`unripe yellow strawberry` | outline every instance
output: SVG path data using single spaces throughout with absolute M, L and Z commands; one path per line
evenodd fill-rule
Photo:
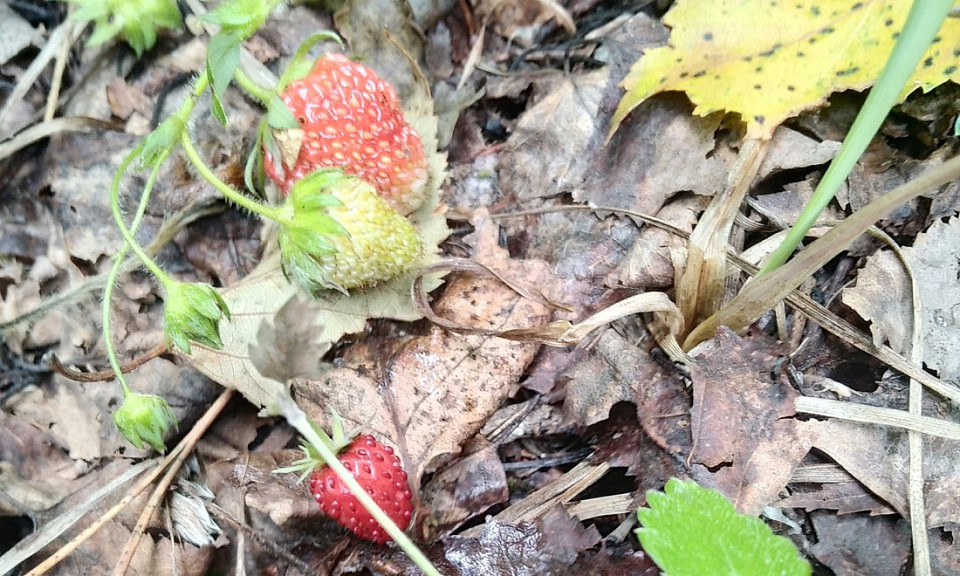
M 284 206 L 285 213 L 279 238 L 283 271 L 289 279 L 312 293 L 325 289 L 345 290 L 373 285 L 396 277 L 410 269 L 421 257 L 423 249 L 422 240 L 413 225 L 385 202 L 371 185 L 355 177 L 346 176 L 340 169 L 319 170 L 300 180 L 292 188 Z

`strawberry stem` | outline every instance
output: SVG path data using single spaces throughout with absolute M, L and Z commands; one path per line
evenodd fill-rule
M 119 192 L 123 176 L 134 161 L 144 153 L 146 140 L 130 151 L 122 161 L 114 177 L 111 187 L 111 210 L 115 221 L 124 240 L 124 244 L 114 257 L 114 262 L 108 275 L 102 299 L 102 330 L 108 361 L 122 390 L 125 399 L 132 392 L 126 381 L 112 340 L 110 316 L 113 291 L 123 267 L 123 261 L 131 248 L 140 259 L 162 284 L 166 285 L 171 281 L 169 277 L 141 247 L 133 235 L 139 227 L 146 210 L 153 188 L 159 176 L 161 168 L 174 149 L 175 143 L 159 151 L 152 163 L 153 167 L 144 186 L 133 221 L 128 228 L 123 220 L 119 200 Z M 192 93 L 175 114 L 184 119 L 188 118 L 198 98 L 206 90 L 208 83 L 205 77 L 200 77 Z
M 125 239 L 124 244 L 114 257 L 114 262 L 107 279 L 102 300 L 102 331 L 108 360 L 122 391 L 124 398 L 128 397 L 131 391 L 124 377 L 116 351 L 112 341 L 110 316 L 111 308 L 112 294 L 128 251 L 132 246 L 136 252 L 139 247 L 132 235 L 138 228 L 145 213 L 151 191 L 159 175 L 161 166 L 168 156 L 172 153 L 172 149 L 162 152 L 158 162 L 154 166 L 147 180 L 138 205 L 137 211 L 129 229 L 124 224 L 119 209 L 119 191 L 120 181 L 129 166 L 142 150 L 142 145 L 133 149 L 124 159 L 118 169 L 111 188 L 111 205 L 115 219 L 119 224 L 120 230 Z M 137 254 L 142 260 L 146 255 L 141 248 Z
M 326 465 L 330 466 L 341 480 L 351 491 L 356 498 L 398 545 L 427 576 L 442 576 L 438 570 L 426 556 L 377 504 L 361 486 L 350 472 L 345 469 L 333 451 L 322 439 L 303 411 L 297 406 L 289 396 L 278 396 L 277 402 L 279 410 L 291 425 L 307 440 Z
M 187 157 L 201 176 L 229 200 L 250 211 L 266 218 L 276 221 L 281 220 L 281 209 L 274 207 L 266 206 L 238 192 L 217 177 L 211 169 L 207 166 L 194 147 L 187 131 L 184 131 L 181 137 L 181 145 Z
M 238 86 L 264 105 L 269 104 L 275 94 L 273 90 L 264 87 L 254 82 L 240 67 L 235 71 L 234 79 Z

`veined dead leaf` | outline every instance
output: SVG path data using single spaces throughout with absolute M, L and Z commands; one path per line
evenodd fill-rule
M 872 84 L 885 64 L 912 3 L 895 0 L 843 0 L 784 2 L 768 2 L 764 0 L 727 0 L 712 2 L 679 0 L 662 21 L 673 29 L 668 46 L 648 51 L 632 68 L 622 86 L 627 90 L 611 122 L 611 135 L 630 111 L 651 95 L 667 91 L 685 91 L 696 106 L 694 113 L 703 116 L 719 110 L 741 114 L 747 125 L 747 138 L 769 138 L 784 120 L 821 103 L 833 92 L 850 89 L 862 91 Z M 957 57 L 960 52 L 960 20 L 949 17 L 902 94 L 901 101 L 918 86 L 926 92 L 948 80 L 960 81 Z

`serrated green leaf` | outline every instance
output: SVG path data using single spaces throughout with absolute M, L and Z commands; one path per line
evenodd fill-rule
M 739 514 L 731 503 L 719 492 L 701 487 L 693 481 L 681 481 L 674 478 L 667 482 L 664 492 L 647 492 L 648 508 L 639 509 L 638 514 L 642 527 L 636 531 L 642 546 L 667 576 L 701 576 L 709 574 L 745 576 L 809 576 L 812 568 L 798 553 L 794 545 L 786 538 L 774 535 L 768 526 L 758 518 Z

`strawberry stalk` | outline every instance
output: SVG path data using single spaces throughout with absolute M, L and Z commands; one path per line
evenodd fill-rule
M 264 205 L 240 193 L 217 177 L 200 156 L 193 144 L 188 134 L 185 130 L 181 137 L 181 145 L 185 154 L 199 174 L 225 197 L 232 202 L 254 213 L 274 221 L 281 221 L 283 216 L 280 208 Z
M 305 413 L 287 396 L 279 396 L 274 411 L 282 414 L 291 426 L 297 430 L 326 465 L 330 467 L 350 490 L 360 503 L 419 568 L 428 576 L 442 576 L 438 570 L 426 556 L 377 504 L 361 486 L 350 472 L 342 465 L 337 456 L 316 430 Z
M 176 418 L 166 402 L 157 396 L 137 394 L 131 390 L 125 378 L 112 340 L 110 315 L 113 290 L 124 264 L 125 257 L 131 245 L 127 240 L 114 258 L 114 262 L 107 279 L 102 300 L 102 331 L 108 360 L 123 393 L 123 403 L 114 415 L 115 423 L 121 432 L 132 444 L 142 449 L 144 440 L 159 452 L 164 452 L 163 434 L 168 430 L 170 422 L 177 426 Z M 171 154 L 172 148 L 161 153 L 146 182 L 136 213 L 129 230 L 121 225 L 121 231 L 130 235 L 137 230 L 147 207 L 150 192 L 155 184 L 164 160 Z M 111 188 L 111 202 L 115 217 L 119 216 L 118 190 L 122 176 L 133 161 L 143 150 L 142 144 L 130 152 L 120 165 Z

